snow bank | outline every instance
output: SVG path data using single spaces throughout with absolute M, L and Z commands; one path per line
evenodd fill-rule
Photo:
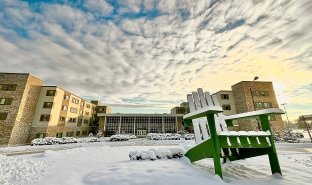
M 130 160 L 148 160 L 146 159 L 153 160 L 165 158 L 171 159 L 174 158 L 180 158 L 184 156 L 185 152 L 185 150 L 181 148 L 166 148 L 168 149 L 162 148 L 164 149 L 151 149 L 147 151 L 131 151 L 129 152 L 129 156 Z
M 40 138 L 34 139 L 31 143 L 32 146 L 43 145 L 49 145 L 62 144 L 79 143 L 85 143 L 96 142 L 100 142 L 101 140 L 99 138 L 93 137 L 78 138 L 68 137 L 59 138 L 53 137 L 47 137 L 45 138 Z
M 25 159 L 16 159 L 11 157 L 7 157 L 3 155 L 0 155 L 0 184 L 3 185 L 11 185 L 26 184 L 38 182 L 39 179 L 46 173 L 49 168 L 55 165 L 54 163 L 43 161 L 45 162 Z
M 128 141 L 130 139 L 136 139 L 136 136 L 134 135 L 128 135 L 119 134 L 115 135 L 112 135 L 109 139 L 108 141 Z
M 180 140 L 181 136 L 180 134 L 175 134 L 167 133 L 163 134 L 157 133 L 151 133 L 147 134 L 146 138 L 147 138 L 151 140 Z

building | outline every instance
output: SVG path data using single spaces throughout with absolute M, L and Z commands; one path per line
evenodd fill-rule
M 241 113 L 268 108 L 279 108 L 277 100 L 275 94 L 272 82 L 250 81 L 242 81 L 238 83 L 231 86 L 234 98 L 236 111 L 237 113 Z M 273 115 L 269 117 L 270 123 L 272 127 L 272 130 L 279 134 L 283 134 L 284 126 L 281 115 Z M 258 129 L 259 120 L 249 120 L 239 120 L 239 130 L 253 130 Z
M 180 107 L 175 107 L 171 109 L 171 114 L 187 114 L 187 108 L 186 107 L 178 106 Z
M 98 124 L 103 125 L 104 136 L 108 136 L 119 133 L 122 134 L 133 134 L 139 137 L 143 137 L 149 133 L 176 133 L 180 130 L 182 126 L 183 114 L 114 114 L 98 113 L 97 115 L 100 119 L 100 123 Z
M 85 136 L 92 132 L 96 133 L 98 126 L 95 119 L 96 105 L 76 95 L 56 86 L 43 86 L 43 80 L 40 79 L 28 73 L 0 73 L 0 145 L 18 145 L 28 143 L 35 138 L 49 136 L 53 137 L 76 136 Z M 106 106 L 99 106 L 98 109 L 101 110 Z M 111 110 L 108 106 L 104 110 Z
M 236 110 L 235 103 L 233 95 L 233 92 L 228 90 L 222 90 L 215 93 L 212 95 L 216 95 L 219 103 L 223 110 L 223 114 L 226 115 L 232 115 L 237 113 Z
M 92 123 L 94 118 L 95 108 L 97 106 L 90 102 L 83 99 L 78 96 L 67 91 L 59 87 L 55 86 L 43 86 L 40 93 L 35 112 L 29 137 L 30 141 L 35 138 L 48 136 L 49 137 L 65 137 L 63 136 L 72 137 L 87 136 L 91 130 Z
M 14 145 L 26 143 L 29 134 L 33 119 L 37 103 L 43 82 L 44 81 L 32 75 L 23 73 L 0 73 L 0 145 Z

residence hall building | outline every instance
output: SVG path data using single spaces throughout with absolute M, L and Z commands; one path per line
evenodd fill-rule
M 143 137 L 150 133 L 176 133 L 180 130 L 182 126 L 183 114 L 115 114 L 97 113 L 97 115 L 100 119 L 99 124 L 104 126 L 99 128 L 103 130 L 105 136 L 110 136 L 118 133 L 123 134 L 133 134 L 139 137 Z
M 232 91 L 225 91 L 223 90 L 213 94 L 216 95 L 223 110 L 225 115 L 229 115 L 247 112 L 263 109 L 270 108 L 279 108 L 278 104 L 273 87 L 272 82 L 254 81 L 242 81 L 238 83 L 231 86 Z M 233 130 L 258 130 L 258 126 L 259 120 L 255 119 L 244 119 L 233 122 L 234 126 Z M 284 126 L 281 115 L 273 115 L 269 117 L 270 123 L 274 132 L 281 134 L 283 134 Z
M 74 137 L 87 136 L 91 128 L 94 119 L 95 107 L 97 106 L 90 102 L 83 99 L 76 95 L 56 86 L 42 86 L 38 101 L 37 102 L 36 110 L 33 119 L 31 131 L 29 136 L 31 140 L 35 138 L 42 137 Z
M 53 137 L 76 136 L 87 136 L 91 130 L 95 126 L 94 123 L 95 109 L 96 105 L 79 97 L 57 86 L 43 86 L 43 80 L 28 73 L 0 73 L 0 145 L 17 145 L 29 143 L 33 138 L 49 136 Z

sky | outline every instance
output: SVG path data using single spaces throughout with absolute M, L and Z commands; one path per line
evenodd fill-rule
M 287 103 L 286 108 L 290 120 L 296 119 L 299 115 L 312 114 L 312 0 L 252 0 L 248 1 L 234 0 L 230 1 L 204 0 L 77 0 L 53 0 L 49 1 L 31 0 L 20 1 L 14 0 L 0 0 L 0 71 L 32 73 L 44 80 L 46 85 L 57 85 L 71 92 L 89 99 L 99 99 L 105 104 L 112 106 L 114 112 L 127 112 L 156 113 L 169 112 L 171 108 L 186 100 L 186 94 L 200 87 L 207 91 L 214 92 L 221 90 L 230 90 L 232 85 L 240 81 L 253 80 L 254 76 L 258 76 L 260 81 L 272 81 L 280 104 Z

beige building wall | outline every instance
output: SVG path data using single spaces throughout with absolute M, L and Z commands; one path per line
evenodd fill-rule
M 236 114 L 236 110 L 234 98 L 233 93 L 232 91 L 223 90 L 213 94 L 216 95 L 220 105 L 221 106 L 223 110 L 223 114 L 226 115 L 231 115 Z M 227 107 L 228 109 L 227 105 L 230 105 L 230 110 L 226 110 Z M 228 100 L 227 98 L 228 95 Z

